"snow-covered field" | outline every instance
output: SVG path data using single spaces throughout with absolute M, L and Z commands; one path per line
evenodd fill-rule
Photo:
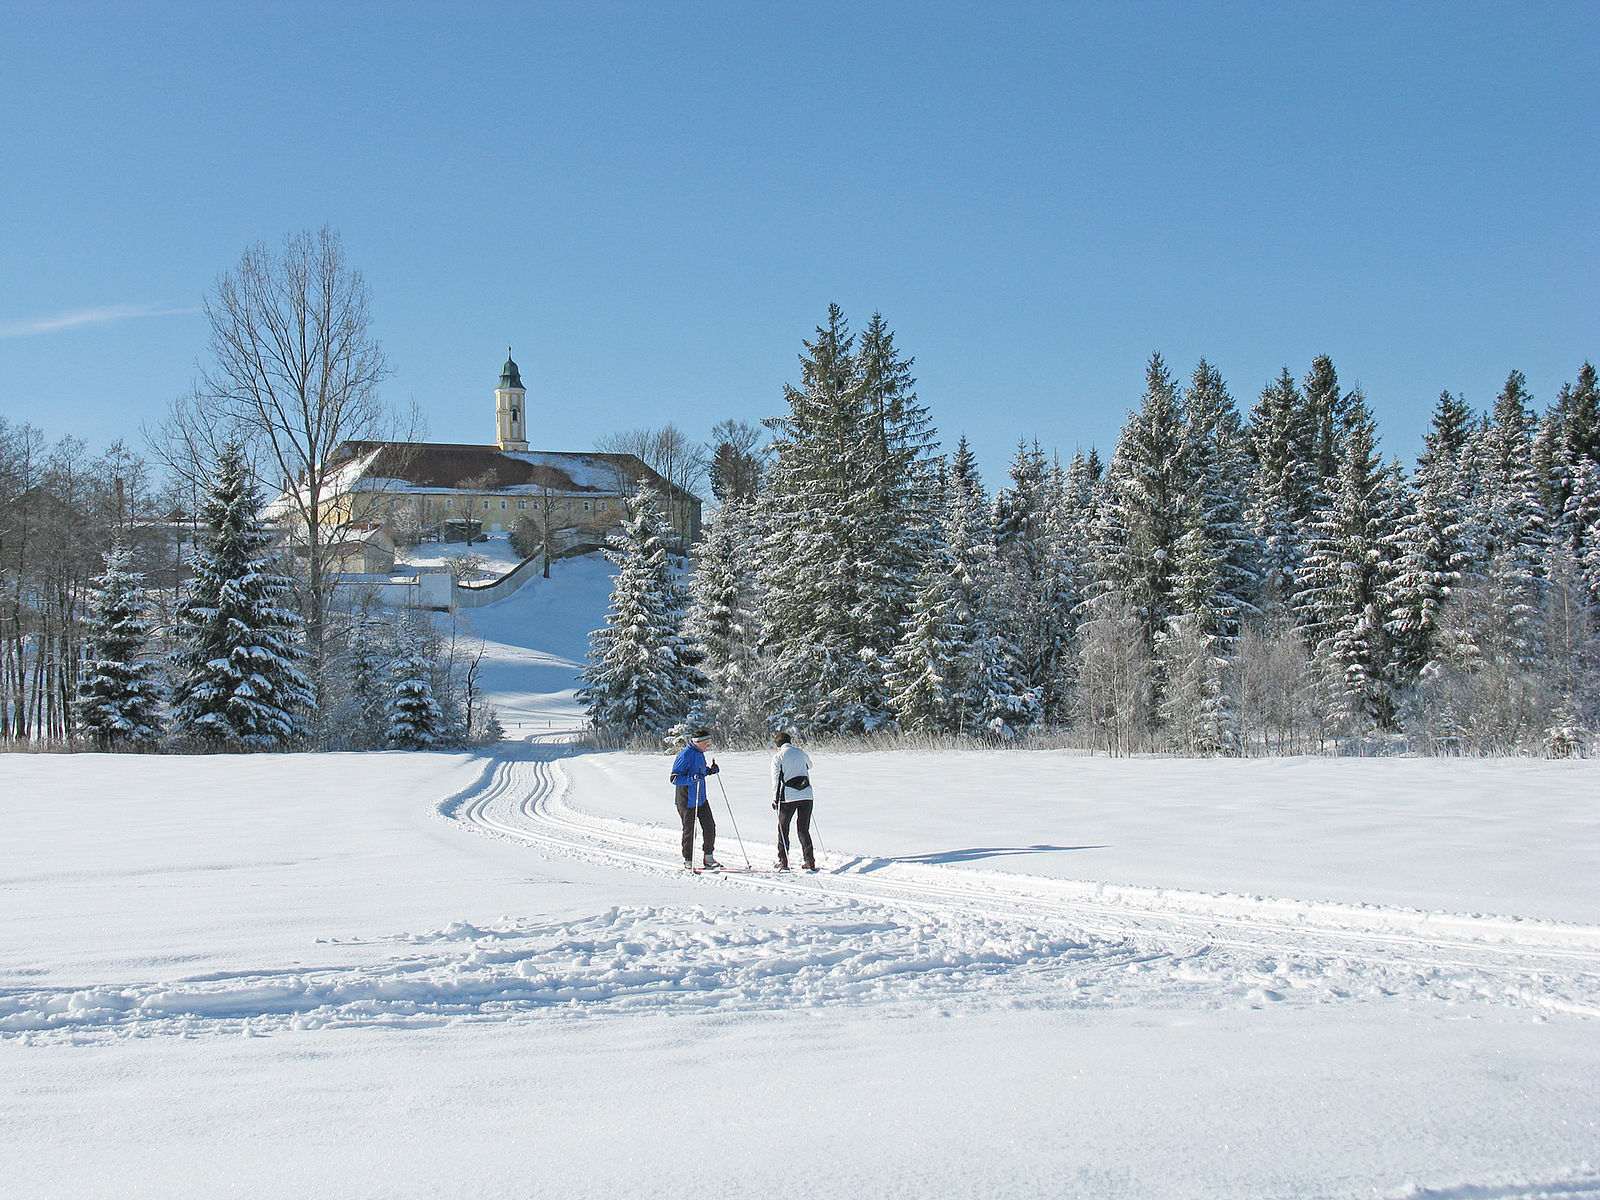
M 823 873 L 690 876 L 679 870 L 663 758 L 575 753 L 553 740 L 513 742 L 496 753 L 221 757 L 0 756 L 0 1194 L 23 1196 L 569 1196 L 1600 1197 L 1600 771 L 1591 763 L 1299 760 L 1260 762 L 1119 761 L 1054 754 L 818 755 L 816 773 Z M 570 711 L 570 667 L 604 572 L 568 563 L 556 577 L 471 618 L 493 648 L 495 693 L 558 725 Z M 760 755 L 723 755 L 720 857 L 735 862 L 770 863 L 771 816 Z

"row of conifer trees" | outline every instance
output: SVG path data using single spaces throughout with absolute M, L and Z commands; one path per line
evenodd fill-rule
M 964 440 L 942 457 L 931 418 L 881 316 L 854 337 L 836 306 L 805 350 L 755 486 L 725 493 L 687 578 L 674 568 L 652 498 L 640 495 L 612 551 L 620 567 L 606 628 L 595 633 L 583 697 L 599 737 L 610 742 L 659 740 L 688 721 L 710 720 L 726 738 L 757 738 L 780 726 L 822 735 L 918 734 L 941 738 L 1048 739 L 1121 753 L 1251 754 L 1412 749 L 1441 753 L 1581 752 L 1600 721 L 1600 402 L 1589 363 L 1542 414 L 1513 370 L 1490 412 L 1476 413 L 1458 395 L 1441 394 L 1415 468 L 1381 456 L 1376 421 L 1361 389 L 1342 389 L 1331 360 L 1321 356 L 1299 382 L 1286 368 L 1244 417 L 1215 368 L 1203 361 L 1180 383 L 1157 354 L 1108 463 L 1092 450 L 1063 464 L 1034 445 L 1020 445 L 1003 486 L 990 496 Z

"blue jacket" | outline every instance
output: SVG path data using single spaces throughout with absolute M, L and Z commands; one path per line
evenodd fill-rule
M 718 773 L 719 767 L 708 767 L 704 753 L 691 743 L 675 758 L 671 773 L 671 780 L 674 785 L 688 788 L 687 807 L 696 808 L 708 802 L 705 781 L 706 775 Z

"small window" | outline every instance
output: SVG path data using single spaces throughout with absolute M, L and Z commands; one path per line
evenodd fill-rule
M 500 502 L 500 506 L 502 510 L 506 510 L 508 506 L 507 500 L 502 499 Z
M 526 509 L 527 505 L 527 501 L 524 499 L 519 499 L 518 505 L 519 509 Z
M 489 511 L 490 507 L 490 502 L 486 499 L 482 501 L 483 509 L 485 511 Z
M 583 511 L 587 512 L 591 511 L 591 503 L 588 501 L 583 501 Z
M 449 508 L 453 506 L 453 498 L 449 497 L 446 497 L 444 503 L 445 507 Z

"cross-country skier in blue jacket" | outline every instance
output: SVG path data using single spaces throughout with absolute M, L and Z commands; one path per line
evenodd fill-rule
M 694 823 L 698 818 L 703 838 L 703 866 L 709 870 L 721 867 L 713 856 L 716 828 L 706 789 L 705 776 L 720 773 L 714 759 L 708 764 L 704 753 L 710 744 L 709 730 L 697 729 L 691 734 L 689 744 L 676 756 L 670 778 L 675 787 L 675 803 L 682 825 L 682 849 L 685 869 L 692 869 Z

